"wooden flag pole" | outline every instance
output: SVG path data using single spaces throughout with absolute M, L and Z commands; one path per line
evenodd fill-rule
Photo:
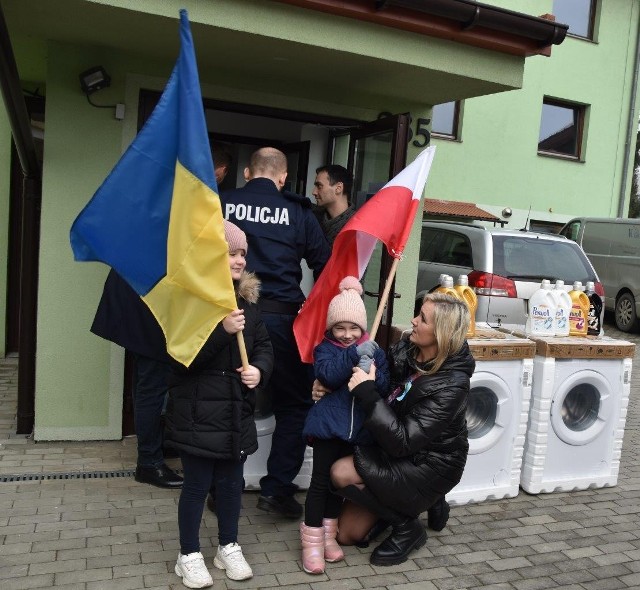
M 379 305 L 370 332 L 370 339 L 374 340 L 381 321 L 383 312 L 388 300 L 391 287 L 396 273 L 397 267 L 400 261 L 400 257 L 396 257 L 393 262 L 388 276 L 385 285 Z
M 237 332 L 237 338 L 242 364 L 243 370 L 248 370 L 249 365 L 247 353 L 244 339 L 242 331 Z

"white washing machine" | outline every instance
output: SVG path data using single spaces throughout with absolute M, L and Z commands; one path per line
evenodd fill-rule
M 275 426 L 275 418 L 272 413 L 265 416 L 258 412 L 256 415 L 256 425 L 258 437 L 258 449 L 254 454 L 249 455 L 244 465 L 244 471 L 245 489 L 250 490 L 260 490 L 260 479 L 267 474 L 267 462 L 271 447 L 271 439 Z M 311 447 L 306 447 L 305 456 L 303 464 L 298 475 L 294 481 L 301 489 L 308 489 L 310 482 L 312 470 L 313 455 Z
M 471 380 L 471 386 L 466 415 L 469 434 L 469 453 L 461 482 L 445 497 L 450 504 L 457 505 L 516 496 L 519 491 L 523 449 L 526 431 L 531 393 L 533 360 L 536 345 L 529 340 L 498 333 L 489 329 L 476 331 L 476 337 L 468 341 L 476 362 L 476 368 Z
M 635 344 L 611 339 L 596 339 L 589 341 L 569 337 L 564 344 L 559 338 L 553 346 L 546 346 L 547 356 L 537 355 L 534 360 L 533 385 L 530 419 L 525 444 L 521 486 L 527 492 L 536 494 L 558 491 L 569 491 L 611 486 L 617 483 L 630 388 L 632 360 Z M 587 353 L 592 358 L 574 358 Z M 538 345 L 538 352 L 545 352 L 545 347 Z M 540 344 L 550 344 L 545 338 Z

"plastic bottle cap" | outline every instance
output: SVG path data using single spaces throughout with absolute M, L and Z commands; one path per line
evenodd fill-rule
M 595 282 L 589 281 L 586 284 L 586 290 L 589 291 L 593 291 L 595 286 L 594 283 Z
M 577 281 L 573 283 L 573 290 L 577 291 L 581 291 L 582 289 L 582 283 L 579 281 Z
M 464 286 L 468 286 L 468 276 L 463 274 L 458 276 L 458 285 Z
M 547 279 L 543 279 L 541 284 L 541 288 L 545 289 L 549 289 L 551 288 L 550 283 L 551 282 Z
M 556 289 L 564 287 L 564 281 L 559 279 L 555 281 L 555 287 Z
M 441 285 L 447 288 L 453 288 L 453 278 L 449 275 L 445 275 L 443 284 Z

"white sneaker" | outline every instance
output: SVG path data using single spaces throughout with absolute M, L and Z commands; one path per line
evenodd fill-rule
M 200 552 L 194 552 L 187 555 L 179 554 L 174 570 L 177 576 L 181 578 L 184 585 L 190 588 L 205 588 L 213 585 L 213 580 L 205 564 L 203 556 Z
M 226 570 L 226 575 L 229 579 L 239 581 L 248 579 L 252 577 L 253 573 L 251 568 L 243 556 L 241 547 L 236 543 L 231 543 L 224 546 L 218 546 L 217 554 L 214 558 L 214 566 L 219 569 Z

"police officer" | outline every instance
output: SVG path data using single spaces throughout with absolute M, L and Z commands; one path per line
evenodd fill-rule
M 298 487 L 293 482 L 303 463 L 306 445 L 301 434 L 307 413 L 311 403 L 312 366 L 301 362 L 293 332 L 293 322 L 305 297 L 299 285 L 303 275 L 300 264 L 303 258 L 317 279 L 330 255 L 330 247 L 312 210 L 310 199 L 282 191 L 287 175 L 287 160 L 283 152 L 271 147 L 264 147 L 253 153 L 244 174 L 247 184 L 242 188 L 223 193 L 221 197 L 224 217 L 238 226 L 246 233 L 249 244 L 247 269 L 256 273 L 262 281 L 260 304 L 262 317 L 271 338 L 275 358 L 274 369 L 269 385 L 276 424 L 272 437 L 271 451 L 267 464 L 267 475 L 260 480 L 261 492 L 257 507 L 268 512 L 273 512 L 291 518 L 301 518 L 302 507 L 293 496 Z

